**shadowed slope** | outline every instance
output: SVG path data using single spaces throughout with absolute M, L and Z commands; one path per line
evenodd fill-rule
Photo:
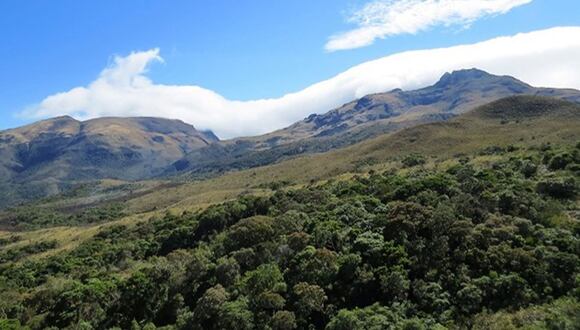
M 77 180 L 92 180 L 106 178 L 130 180 L 147 178 L 160 173 L 162 169 L 191 151 L 218 140 L 212 133 L 199 132 L 192 126 L 179 121 L 157 118 L 100 118 L 82 122 L 69 117 L 58 117 L 30 125 L 0 132 L 0 183 L 11 187 L 5 189 L 5 203 L 11 198 L 8 194 L 12 192 L 23 197 L 42 196 L 60 191 L 62 186 Z

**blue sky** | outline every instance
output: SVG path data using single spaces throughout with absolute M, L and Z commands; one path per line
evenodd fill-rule
M 365 47 L 331 52 L 324 49 L 329 37 L 356 27 L 348 18 L 371 1 L 356 0 L 278 1 L 265 0 L 157 1 L 136 1 L 101 0 L 97 1 L 59 0 L 5 0 L 0 3 L 0 119 L 0 129 L 17 126 L 38 119 L 15 115 L 40 102 L 48 96 L 92 83 L 103 69 L 114 64 L 114 56 L 126 56 L 131 53 L 158 48 L 163 61 L 150 64 L 147 77 L 159 85 L 196 85 L 215 92 L 228 99 L 249 100 L 279 97 L 287 93 L 299 91 L 315 83 L 332 77 L 360 63 L 409 50 L 427 49 L 474 43 L 497 37 L 561 26 L 580 26 L 580 5 L 577 0 L 534 0 L 504 13 L 481 18 L 470 23 L 447 26 L 439 24 L 413 34 L 395 34 Z

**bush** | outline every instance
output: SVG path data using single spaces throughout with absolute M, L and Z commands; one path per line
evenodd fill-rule
M 552 170 L 560 170 L 565 169 L 567 165 L 575 163 L 574 162 L 574 157 L 569 153 L 565 152 L 556 155 L 551 158 L 548 163 L 548 167 Z
M 578 188 L 575 180 L 573 177 L 552 179 L 541 181 L 537 184 L 537 190 L 539 193 L 547 195 L 556 198 L 572 198 L 576 197 Z
M 419 154 L 411 154 L 403 158 L 402 163 L 405 167 L 412 167 L 425 164 L 426 160 L 424 156 Z
M 573 199 L 578 193 L 577 179 L 568 172 L 535 171 L 534 165 L 546 152 L 524 149 L 509 155 L 493 157 L 493 164 L 470 159 L 446 169 L 446 165 L 410 171 L 391 170 L 326 182 L 311 186 L 282 189 L 263 197 L 244 196 L 194 213 L 171 214 L 124 225 L 90 227 L 99 233 L 70 245 L 61 253 L 0 264 L 0 320 L 0 328 L 93 328 L 232 329 L 439 329 L 439 322 L 453 329 L 518 327 L 528 322 L 538 328 L 567 329 L 578 323 L 578 301 L 570 297 L 580 297 L 579 230 L 572 213 L 577 209 Z M 48 244 L 11 243 L 11 237 L 5 234 L 0 256 L 36 253 L 52 247 Z M 507 321 L 518 310 L 553 302 L 566 298 L 566 304 L 552 306 L 554 313 L 532 308 L 512 323 L 476 314 L 496 315 L 502 309 Z M 569 148 L 554 145 L 550 153 L 576 155 Z

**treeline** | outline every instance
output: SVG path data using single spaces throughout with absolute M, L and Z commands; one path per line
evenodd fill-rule
M 419 154 L 405 160 L 405 170 L 381 172 L 292 190 L 277 184 L 271 197 L 244 196 L 197 213 L 171 214 L 130 226 L 112 225 L 68 253 L 42 259 L 3 264 L 0 269 L 0 323 L 5 327 L 100 329 L 353 329 L 517 328 L 519 316 L 539 327 L 574 328 L 580 320 L 580 227 L 577 217 L 579 147 L 545 146 L 534 150 L 497 150 L 486 167 L 464 155 L 451 167 L 431 170 Z M 536 315 L 527 319 L 520 315 Z
M 112 203 L 107 205 L 95 207 L 89 207 L 71 212 L 62 212 L 48 208 L 31 205 L 26 205 L 8 209 L 3 217 L 0 217 L 0 225 L 18 230 L 31 230 L 59 226 L 73 226 L 95 224 L 115 220 L 121 217 L 125 214 L 123 205 L 120 203 Z

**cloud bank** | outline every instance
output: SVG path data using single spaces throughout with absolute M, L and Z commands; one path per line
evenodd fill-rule
M 366 4 L 362 9 L 355 12 L 348 18 L 348 22 L 358 25 L 357 29 L 335 35 L 330 38 L 325 47 L 329 51 L 333 51 L 358 48 L 370 45 L 377 39 L 403 34 L 414 34 L 436 26 L 447 26 L 458 25 L 466 27 L 478 19 L 506 13 L 514 8 L 531 2 L 533 0 L 376 0 Z
M 445 48 L 403 52 L 358 65 L 329 79 L 310 86 L 300 91 L 275 98 L 246 101 L 228 100 L 215 92 L 198 86 L 156 84 L 147 77 L 148 65 L 156 61 L 162 61 L 158 49 L 133 53 L 125 57 L 117 57 L 112 64 L 101 72 L 97 79 L 85 87 L 77 87 L 68 91 L 49 96 L 20 114 L 27 118 L 36 119 L 68 114 L 79 119 L 85 119 L 106 116 L 154 116 L 180 119 L 202 129 L 211 129 L 221 138 L 261 134 L 284 127 L 313 113 L 323 113 L 342 104 L 370 93 L 384 92 L 395 88 L 414 89 L 434 83 L 445 72 L 458 69 L 475 67 L 497 74 L 511 75 L 537 86 L 568 87 L 580 89 L 580 27 L 559 27 L 550 29 L 497 38 L 473 44 Z

